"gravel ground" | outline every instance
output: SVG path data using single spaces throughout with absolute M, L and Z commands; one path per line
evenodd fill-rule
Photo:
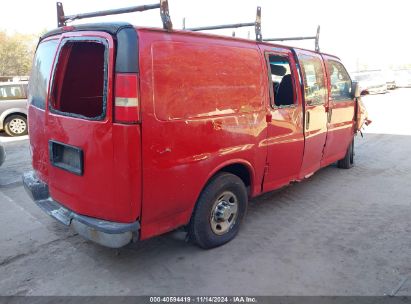
M 20 179 L 21 173 L 30 168 L 30 156 L 27 139 L 14 140 L 0 133 L 0 139 L 6 147 L 8 157 L 0 171 L 0 295 L 233 295 L 237 294 L 258 295 L 382 295 L 386 294 L 411 295 L 411 166 L 411 128 L 407 123 L 411 107 L 411 89 L 399 89 L 384 95 L 368 96 L 364 99 L 373 122 L 363 139 L 358 137 L 356 143 L 356 166 L 350 170 L 341 170 L 333 166 L 323 169 L 306 181 L 259 197 L 251 203 L 245 225 L 235 240 L 220 248 L 205 251 L 185 242 L 183 232 L 174 232 L 118 250 L 104 248 L 87 241 L 69 231 L 39 210 L 24 192 Z

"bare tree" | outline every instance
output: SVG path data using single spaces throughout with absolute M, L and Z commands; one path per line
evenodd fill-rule
M 30 71 L 31 67 L 32 59 L 36 40 L 34 36 L 30 35 L 26 35 L 18 34 L 8 35 L 4 32 L 0 32 L 0 76 L 21 75 L 28 75 Z

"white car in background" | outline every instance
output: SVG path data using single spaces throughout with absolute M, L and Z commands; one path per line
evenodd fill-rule
M 379 71 L 367 71 L 363 72 L 360 72 L 352 73 L 352 76 L 354 80 L 360 83 L 360 86 L 362 90 L 367 92 L 370 94 L 376 94 L 387 93 L 388 91 L 387 84 L 384 75 Z
M 398 71 L 394 71 L 396 86 L 399 87 L 411 87 L 411 70 L 396 70 Z
M 396 88 L 397 86 L 396 84 L 394 72 L 390 70 L 386 70 L 385 72 L 384 70 L 385 81 L 386 79 L 387 88 L 388 90 L 392 90 Z
M 4 82 L 0 84 L 0 131 L 3 130 L 10 136 L 17 136 L 24 135 L 28 134 L 27 117 L 27 82 Z

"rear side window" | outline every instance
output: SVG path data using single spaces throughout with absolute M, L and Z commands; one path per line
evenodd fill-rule
M 81 118 L 94 119 L 101 119 L 105 116 L 106 94 L 107 64 L 107 46 L 104 40 L 98 40 L 70 39 L 63 42 L 60 48 L 54 74 L 51 98 L 51 110 L 63 115 L 74 116 Z
M 37 49 L 33 64 L 29 85 L 29 93 L 28 100 L 32 105 L 41 109 L 45 109 L 45 104 L 52 66 L 56 51 L 57 50 L 58 40 L 49 40 L 44 42 L 40 43 Z
M 307 55 L 302 55 L 299 59 L 303 77 L 304 81 L 304 90 L 305 100 L 308 105 L 315 104 L 325 104 L 327 92 L 325 86 L 325 77 L 322 65 L 322 60 L 316 57 Z
M 342 64 L 336 61 L 327 61 L 327 68 L 330 74 L 331 94 L 332 99 L 337 101 L 342 100 L 352 99 L 351 92 L 351 86 L 352 88 L 351 80 L 347 72 Z
M 5 86 L 0 86 L 0 100 L 13 100 L 24 99 L 26 98 L 26 94 L 23 86 L 21 85 L 7 85 Z

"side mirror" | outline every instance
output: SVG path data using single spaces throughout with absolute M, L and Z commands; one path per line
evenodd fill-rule
M 361 97 L 362 93 L 361 91 L 360 84 L 359 82 L 354 81 L 352 82 L 352 86 L 351 90 L 353 98 L 357 98 Z

